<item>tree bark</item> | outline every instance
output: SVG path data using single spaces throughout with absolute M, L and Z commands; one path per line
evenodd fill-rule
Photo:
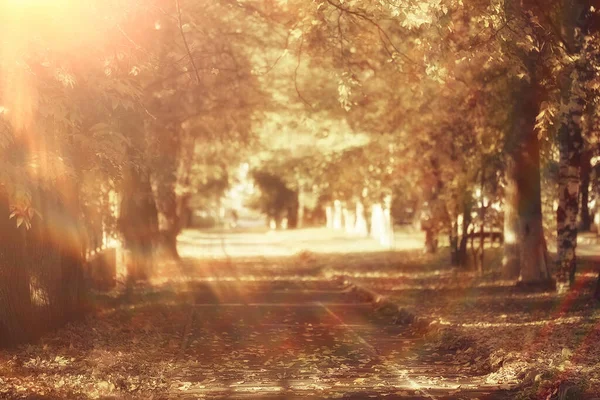
M 130 252 L 130 259 L 128 264 L 126 281 L 128 285 L 134 281 L 148 278 L 153 264 L 153 252 L 158 233 L 158 212 L 150 182 L 149 175 L 146 171 L 141 171 L 132 166 L 125 181 L 120 209 L 119 228 L 123 236 L 125 248 Z
M 518 196 L 517 180 L 518 176 L 518 172 L 513 159 L 507 158 L 505 174 L 507 183 L 505 187 L 504 224 L 504 241 L 503 270 L 504 274 L 507 279 L 518 279 L 520 271 L 520 247 L 517 238 L 519 229 Z
M 580 194 L 581 192 L 580 201 L 580 210 L 579 230 L 585 232 L 590 231 L 592 222 L 591 214 L 589 208 L 589 188 L 591 180 L 591 164 L 592 152 L 588 151 L 582 155 L 580 171 Z
M 550 276 L 547 260 L 547 249 L 544 236 L 542 221 L 540 168 L 540 145 L 535 125 L 541 102 L 541 89 L 537 81 L 534 60 L 528 60 L 529 79 L 519 79 L 514 85 L 512 102 L 514 107 L 506 151 L 507 165 L 506 177 L 507 185 L 505 217 L 505 234 L 506 240 L 504 265 L 506 275 L 511 276 L 519 270 L 519 281 L 527 285 L 534 284 L 547 284 Z
M 582 130 L 583 114 L 585 107 L 585 88 L 587 68 L 583 52 L 583 39 L 581 29 L 585 19 L 581 19 L 583 10 L 585 6 L 583 1 L 569 1 L 566 5 L 570 7 L 565 10 L 563 28 L 566 42 L 573 53 L 580 56 L 579 60 L 575 62 L 564 72 L 562 86 L 562 107 L 564 111 L 561 117 L 558 132 L 558 143 L 560 157 L 559 166 L 559 175 L 557 221 L 557 286 L 560 292 L 564 291 L 573 285 L 576 271 L 577 223 L 579 203 L 580 169 L 584 144 Z

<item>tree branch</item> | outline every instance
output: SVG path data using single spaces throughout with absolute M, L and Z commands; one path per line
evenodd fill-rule
M 175 0 L 179 30 L 187 52 L 191 63 L 194 70 L 196 79 L 198 84 L 200 83 L 200 78 L 198 70 L 193 57 L 183 29 L 181 9 L 179 0 Z
M 294 84 L 296 92 L 300 99 L 308 106 L 312 109 L 313 107 L 311 103 L 307 101 L 301 93 L 298 87 L 297 77 L 299 68 L 300 68 L 302 51 L 304 40 L 304 32 L 301 37 L 298 53 L 298 55 L 297 59 L 298 59 L 296 67 L 294 71 Z
M 341 20 L 344 13 L 341 9 L 337 20 L 337 24 L 339 36 L 340 46 L 340 55 L 342 64 L 344 64 L 344 48 L 343 39 L 344 41 L 343 33 L 341 25 Z
M 417 64 L 407 54 L 399 50 L 395 45 L 389 36 L 381 26 L 381 25 L 368 16 L 363 13 L 356 11 L 354 11 L 342 6 L 341 4 L 337 4 L 331 0 L 326 0 L 329 4 L 339 10 L 348 14 L 353 15 L 361 19 L 374 26 L 378 30 L 379 34 L 385 38 L 385 39 L 394 50 L 397 53 L 403 57 L 404 59 L 412 64 Z

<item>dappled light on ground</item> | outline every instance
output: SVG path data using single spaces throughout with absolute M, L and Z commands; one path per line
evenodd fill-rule
M 496 277 L 493 267 L 485 277 L 470 271 L 456 271 L 447 266 L 444 252 L 436 256 L 423 255 L 420 250 L 392 252 L 367 239 L 359 239 L 369 252 L 357 252 L 349 239 L 344 253 L 337 238 L 325 231 L 311 230 L 304 232 L 278 232 L 265 238 L 263 233 L 242 233 L 251 242 L 284 249 L 259 257 L 248 255 L 248 246 L 240 243 L 238 233 L 189 232 L 181 238 L 183 246 L 193 247 L 194 236 L 204 256 L 196 258 L 188 256 L 178 263 L 157 264 L 153 280 L 137 286 L 126 304 L 114 293 L 96 294 L 94 314 L 43 338 L 41 342 L 1 354 L 0 365 L 0 395 L 7 399 L 35 393 L 53 398 L 94 399 L 106 396 L 148 399 L 228 398 L 283 399 L 316 398 L 380 398 L 447 399 L 459 398 L 512 399 L 522 385 L 542 373 L 544 385 L 555 384 L 559 379 L 582 380 L 584 376 L 591 391 L 599 387 L 595 344 L 600 338 L 600 316 L 595 308 L 583 307 L 591 278 L 581 275 L 581 291 L 567 299 L 550 292 L 527 293 Z M 283 255 L 299 237 L 306 237 L 303 250 L 288 256 Z M 229 248 L 224 254 L 221 238 Z M 35 378 L 45 373 L 43 382 Z

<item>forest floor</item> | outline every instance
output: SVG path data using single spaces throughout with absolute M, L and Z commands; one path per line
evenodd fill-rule
M 382 251 L 375 242 L 319 229 L 284 232 L 185 232 L 180 239 L 181 262 L 159 264 L 151 281 L 139 286 L 126 304 L 117 292 L 94 294 L 95 311 L 81 321 L 74 322 L 32 344 L 0 352 L 0 399 L 196 399 L 200 398 L 259 399 L 341 398 L 432 399 L 589 399 L 600 398 L 600 308 L 591 295 L 596 276 L 593 256 L 582 261 L 575 291 L 563 297 L 551 292 L 526 292 L 499 278 L 499 249 L 486 250 L 486 272 L 483 276 L 471 271 L 458 271 L 449 267 L 447 254 L 424 256 L 419 249 L 422 243 L 419 234 L 398 233 L 395 251 Z M 594 255 L 593 244 L 581 252 Z

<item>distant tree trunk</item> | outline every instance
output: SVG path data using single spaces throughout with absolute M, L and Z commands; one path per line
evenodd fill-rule
M 451 224 L 449 235 L 449 240 L 451 255 L 451 266 L 460 266 L 461 264 L 458 227 L 458 221 L 453 217 Z
M 148 173 L 132 166 L 125 181 L 120 209 L 119 228 L 123 236 L 125 248 L 130 252 L 130 259 L 127 266 L 127 283 L 129 284 L 137 280 L 142 280 L 148 278 L 153 264 L 153 250 L 158 234 L 158 213 Z
M 471 213 L 472 209 L 471 194 L 469 191 L 463 198 L 462 210 L 461 213 L 456 220 L 456 232 L 457 236 L 456 251 L 456 266 L 465 267 L 467 266 L 467 256 L 468 234 L 468 230 L 472 220 Z
M 509 279 L 518 279 L 520 271 L 520 247 L 517 238 L 519 227 L 518 199 L 517 178 L 518 172 L 512 160 L 508 158 L 505 173 L 507 183 L 505 187 L 504 225 L 504 245 L 503 268 L 505 277 Z
M 355 233 L 358 235 L 363 237 L 368 236 L 368 229 L 366 217 L 364 204 L 359 200 L 356 204 L 356 214 Z
M 458 249 L 458 256 L 459 260 L 458 265 L 462 267 L 467 267 L 467 254 L 468 234 L 468 230 L 472 220 L 471 215 L 471 209 L 470 205 L 465 203 L 463 214 L 461 231 L 461 236 L 460 243 Z
M 294 229 L 298 228 L 299 203 L 298 198 L 298 192 L 290 192 L 291 198 L 287 205 L 287 229 Z
M 181 229 L 181 223 L 179 211 L 179 199 L 175 192 L 174 184 L 161 188 L 159 183 L 159 192 L 157 205 L 159 212 L 159 225 L 161 246 L 166 255 L 175 259 L 179 258 L 177 247 L 177 238 Z
M 461 267 L 466 267 L 467 265 L 467 248 L 468 242 L 467 231 L 468 227 L 466 227 L 464 232 L 460 240 L 460 243 L 458 249 L 458 263 L 457 265 Z
M 181 153 L 181 133 L 179 129 L 171 128 L 168 135 L 161 135 L 160 141 L 157 145 L 160 149 L 162 156 L 153 167 L 152 176 L 154 185 L 156 190 L 155 199 L 158 215 L 158 226 L 160 233 L 160 239 L 158 244 L 163 255 L 177 259 L 179 256 L 177 250 L 177 237 L 180 231 L 181 222 L 178 207 L 178 197 L 176 193 L 176 187 L 178 175 L 178 166 Z
M 344 226 L 345 232 L 349 234 L 353 234 L 354 232 L 356 221 L 355 209 L 354 207 L 351 209 L 344 206 L 343 211 L 344 222 Z
M 298 200 L 297 221 L 297 228 L 303 228 L 304 224 L 305 206 L 305 198 L 304 189 L 301 183 L 297 186 L 299 187 L 298 192 Z
M 428 210 L 422 212 L 420 222 L 421 230 L 425 232 L 425 236 L 424 251 L 427 254 L 433 254 L 437 252 L 438 242 L 438 235 L 437 224 L 431 209 L 426 209 Z
M 341 201 L 337 200 L 334 200 L 333 215 L 333 229 L 337 230 L 341 230 L 343 227 L 343 218 L 342 205 Z
M 326 223 L 326 227 L 330 229 L 334 229 L 334 213 L 333 206 L 330 204 L 325 207 Z
M 592 170 L 591 165 L 592 151 L 587 151 L 582 156 L 580 174 L 581 179 L 580 186 L 580 194 L 581 192 L 580 201 L 581 205 L 579 229 L 581 231 L 590 231 L 592 222 L 591 214 L 589 208 L 589 188 L 591 180 L 591 172 Z
M 432 229 L 425 229 L 425 253 L 429 254 L 433 254 L 437 252 L 438 243 L 437 232 L 436 232 Z
M 485 164 L 482 163 L 481 177 L 480 182 L 481 197 L 480 212 L 480 239 L 478 256 L 477 265 L 479 273 L 483 274 L 485 268 L 484 264 L 485 258 L 485 222 L 487 207 L 490 206 L 485 204 L 485 199 L 484 195 L 485 191 Z M 493 240 L 493 238 L 490 239 Z
M 540 169 L 540 145 L 535 126 L 541 103 L 540 88 L 535 75 L 535 60 L 528 60 L 529 80 L 520 79 L 515 83 L 512 101 L 513 111 L 506 152 L 507 163 L 506 178 L 507 182 L 505 216 L 505 234 L 506 240 L 504 265 L 506 274 L 510 276 L 519 270 L 519 281 L 523 284 L 547 284 L 550 277 L 545 239 L 542 222 Z
M 391 210 L 392 200 L 392 196 L 393 195 L 389 194 L 384 197 L 383 202 L 383 235 L 380 241 L 381 244 L 387 248 L 394 248 L 394 227 L 392 215 Z
M 389 208 L 387 206 L 387 202 L 383 203 L 377 203 L 372 206 L 371 221 L 371 237 L 379 242 L 383 246 L 390 248 L 393 246 L 393 228 L 391 224 L 391 217 Z

